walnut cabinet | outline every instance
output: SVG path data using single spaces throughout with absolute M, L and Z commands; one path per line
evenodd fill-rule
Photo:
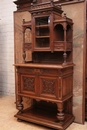
M 74 66 L 72 58 L 73 48 L 72 44 L 73 40 L 73 21 L 64 14 L 62 15 L 63 12 L 60 5 L 56 6 L 52 0 L 50 2 L 36 3 L 30 5 L 29 11 L 31 14 L 31 21 L 27 21 L 23 19 L 22 26 L 21 24 L 23 40 L 22 47 L 23 57 L 23 61 L 22 63 L 14 64 L 16 71 L 16 106 L 18 110 L 18 112 L 15 116 L 19 120 L 23 120 L 31 122 L 49 127 L 55 129 L 59 129 L 63 130 L 67 128 L 74 120 L 73 111 L 72 113 L 73 97 L 73 68 Z M 30 106 L 25 109 L 23 99 L 24 97 L 29 98 L 33 101 L 32 102 Z M 27 56 L 27 51 L 31 51 L 32 55 L 32 59 L 30 61 Z

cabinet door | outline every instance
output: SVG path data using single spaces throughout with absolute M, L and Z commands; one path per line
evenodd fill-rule
M 48 50 L 52 50 L 50 48 L 50 17 L 48 16 L 44 16 L 42 17 L 35 17 L 33 20 L 32 30 L 33 32 L 33 38 L 32 36 L 33 40 L 32 38 L 34 44 L 33 47 L 34 50 L 41 50 L 39 51 L 43 50 L 41 51 L 45 50 L 44 51 Z
M 54 99 L 57 99 L 58 95 L 58 78 L 56 77 L 51 77 L 47 76 L 49 77 L 45 76 L 40 76 L 39 80 L 40 82 L 40 96 L 42 97 Z
M 23 75 L 22 73 L 21 78 L 21 93 L 33 95 L 37 95 L 36 86 L 37 83 L 35 82 L 37 81 L 36 76 L 32 75 Z

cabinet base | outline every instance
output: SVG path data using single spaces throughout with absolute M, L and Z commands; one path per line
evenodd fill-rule
M 55 111 L 51 112 L 50 111 L 46 112 L 48 111 L 44 111 L 40 109 L 31 108 L 33 109 L 27 109 L 23 111 L 24 112 L 20 114 L 18 113 L 14 116 L 17 117 L 17 118 L 22 120 L 27 121 L 41 125 L 42 125 L 52 128 L 60 130 L 58 129 L 62 130 L 65 130 L 74 120 L 74 116 L 69 114 L 65 114 L 65 118 L 63 122 L 58 121 L 57 117 L 56 116 L 56 112 Z

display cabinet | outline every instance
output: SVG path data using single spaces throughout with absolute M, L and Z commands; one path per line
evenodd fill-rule
M 15 116 L 19 120 L 23 120 L 50 127 L 50 128 L 63 130 L 67 128 L 74 120 L 74 117 L 72 112 L 73 98 L 73 67 L 74 65 L 72 60 L 73 46 L 72 44 L 73 40 L 73 23 L 72 19 L 68 18 L 63 12 L 60 5 L 59 6 L 55 6 L 54 2 L 52 0 L 49 2 L 45 2 L 37 4 L 31 4 L 31 9 L 30 7 L 29 11 L 31 14 L 31 21 L 25 21 L 23 18 L 23 23 L 21 27 L 22 28 L 23 36 L 23 63 L 15 64 L 17 78 L 16 89 L 16 97 L 17 95 L 16 104 L 18 110 L 19 110 L 17 114 Z M 25 109 L 23 101 L 23 97 L 26 97 L 32 99 L 32 103 L 30 107 L 26 109 Z M 32 56 L 32 60 L 28 60 L 27 53 L 27 51 L 31 51 Z

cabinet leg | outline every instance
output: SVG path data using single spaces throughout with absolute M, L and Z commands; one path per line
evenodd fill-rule
M 63 108 L 63 103 L 57 103 L 57 108 L 58 112 L 57 114 L 57 118 L 61 123 L 63 121 L 65 116 L 64 117 Z
M 23 99 L 22 101 L 22 97 L 19 97 L 19 99 L 17 103 L 17 109 L 20 111 L 17 113 L 22 113 L 24 107 L 22 103 Z

